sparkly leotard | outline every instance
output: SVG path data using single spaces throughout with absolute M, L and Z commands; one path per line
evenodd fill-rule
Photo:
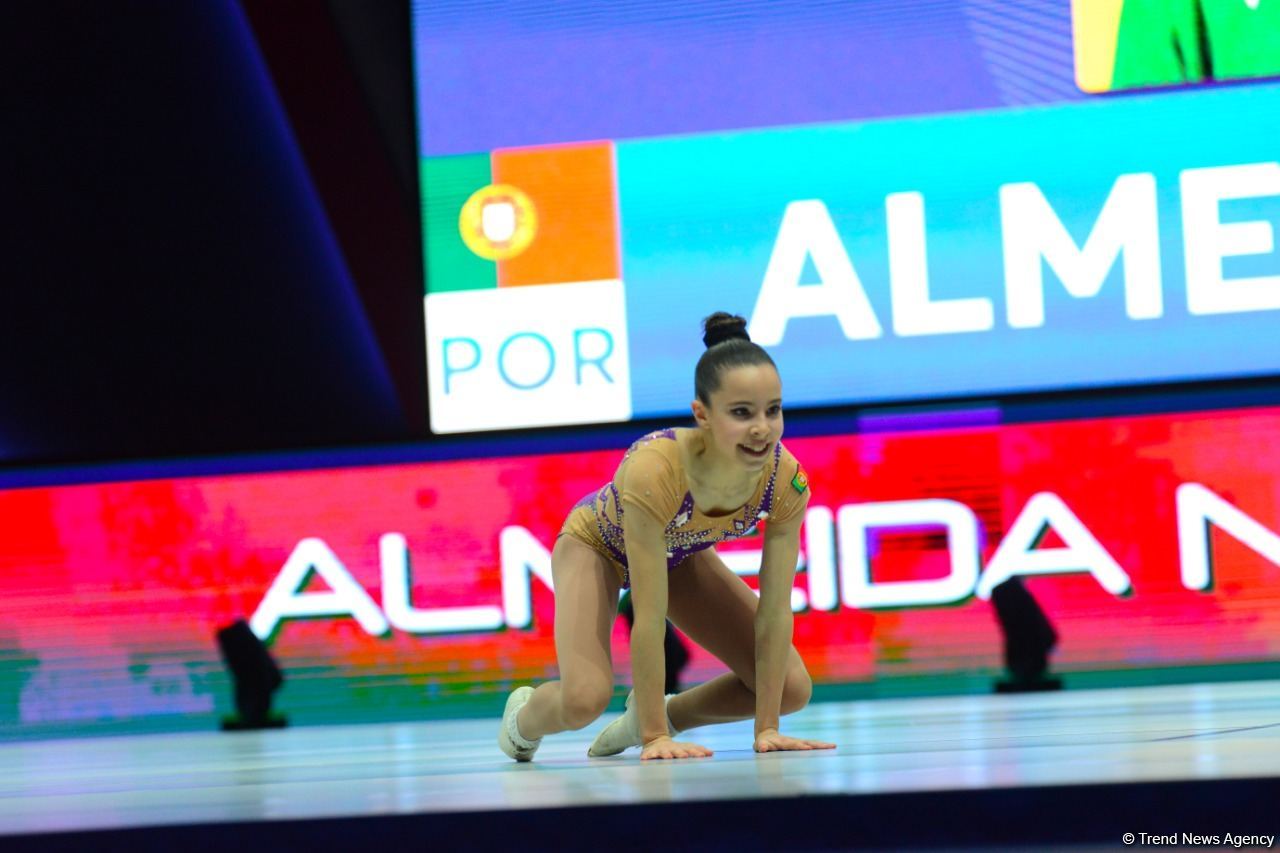
M 694 552 L 752 533 L 758 521 L 767 518 L 784 523 L 805 510 L 809 497 L 808 481 L 795 458 L 778 442 L 753 495 L 737 512 L 709 517 L 695 508 L 681 459 L 676 429 L 666 429 L 647 434 L 630 446 L 611 481 L 576 503 L 560 533 L 578 539 L 604 556 L 619 575 L 625 588 L 631 584 L 625 550 L 623 521 L 627 505 L 641 507 L 656 519 L 668 519 L 664 531 L 668 569 L 673 569 Z

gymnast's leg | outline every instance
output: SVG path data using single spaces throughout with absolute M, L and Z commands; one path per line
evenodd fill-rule
M 543 683 L 529 693 L 523 705 L 512 712 L 509 703 L 508 714 L 514 718 L 516 744 L 535 743 L 544 735 L 586 727 L 604 712 L 613 693 L 610 639 L 617 612 L 620 582 L 616 572 L 599 553 L 570 536 L 559 536 L 552 551 L 552 570 L 555 593 L 555 641 L 560 680 Z
M 748 586 L 725 566 L 712 548 L 691 555 L 670 573 L 668 585 L 668 617 L 692 639 L 727 665 L 733 671 L 668 699 L 667 705 L 668 727 L 673 738 L 680 732 L 696 726 L 752 718 L 755 713 L 755 652 L 754 619 L 758 599 Z M 595 757 L 613 755 L 640 744 L 638 724 L 629 701 L 627 711 L 598 735 L 587 753 Z M 811 682 L 797 651 L 791 647 L 785 676 L 780 712 L 788 715 L 806 706 L 811 692 Z
M 725 663 L 731 671 L 673 697 L 666 707 L 671 724 L 682 731 L 702 725 L 752 718 L 755 713 L 755 644 L 754 621 L 759 599 L 745 582 L 728 568 L 711 547 L 692 555 L 670 573 L 668 589 L 668 614 L 674 624 L 687 634 L 691 640 Z M 811 680 L 794 645 L 790 651 L 782 694 L 780 714 L 794 713 L 807 705 L 812 691 Z

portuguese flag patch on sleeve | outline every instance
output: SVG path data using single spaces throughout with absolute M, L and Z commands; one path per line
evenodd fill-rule
M 802 467 L 800 467 L 790 483 L 797 492 L 802 493 L 808 488 L 808 481 L 807 476 Z

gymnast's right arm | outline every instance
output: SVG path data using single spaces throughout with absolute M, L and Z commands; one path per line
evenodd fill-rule
M 664 472 L 651 466 L 664 460 L 642 458 L 650 454 L 637 454 L 630 462 L 622 492 L 624 540 L 632 591 L 634 622 L 631 633 L 631 655 L 637 719 L 643 747 L 641 759 L 699 757 L 711 755 L 711 751 L 696 744 L 675 742 L 670 737 L 664 703 L 665 664 L 664 647 L 668 587 L 664 522 L 655 517 L 661 502 L 660 481 Z
M 668 736 L 663 697 L 663 686 L 665 682 L 665 660 L 663 650 L 667 604 L 667 576 L 662 525 L 638 506 L 625 509 L 624 524 L 625 544 L 631 581 L 634 622 L 631 632 L 631 653 L 637 717 L 642 741 L 646 745 L 661 736 Z

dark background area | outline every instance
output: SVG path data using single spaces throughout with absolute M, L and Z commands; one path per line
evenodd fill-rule
M 4 122 L 0 145 L 0 207 L 4 222 L 4 281 L 0 289 L 0 466 L 63 463 L 396 442 L 425 435 L 426 406 L 408 8 L 401 0 L 119 0 L 97 2 L 7 2 L 0 11 Z
M 635 435 L 673 420 L 433 438 L 428 430 L 410 4 L 405 0 L 10 0 L 0 5 L 0 258 L 0 469 L 20 477 L 37 470 L 118 461 L 159 469 L 158 461 L 282 451 L 321 451 L 325 461 L 472 456 L 624 445 Z M 931 406 L 838 407 L 787 414 L 791 435 L 924 427 L 944 422 L 1013 422 L 1280 403 L 1280 379 L 1268 378 L 1014 395 L 1008 399 L 950 400 Z M 307 467 L 320 458 L 312 453 L 289 461 L 229 462 L 232 468 Z

